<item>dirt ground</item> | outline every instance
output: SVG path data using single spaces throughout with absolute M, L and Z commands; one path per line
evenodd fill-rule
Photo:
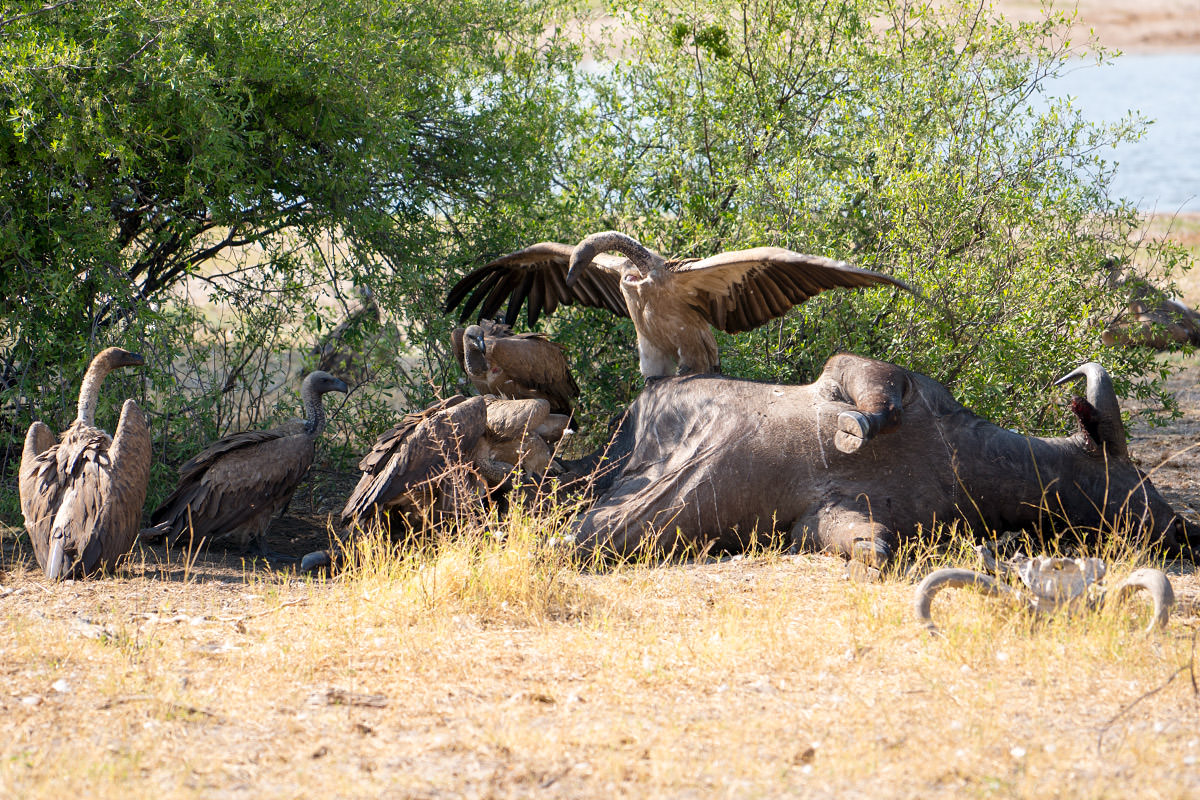
M 1077 8 L 1078 14 L 1071 34 L 1081 42 L 1092 30 L 1103 45 L 1129 52 L 1189 51 L 1200 49 L 1200 0 L 1145 0 L 1135 3 L 1124 0 L 1080 0 L 1076 3 L 1060 0 L 1053 7 L 1066 11 Z M 1043 4 L 1040 0 L 992 0 L 993 7 L 1010 18 L 1026 21 L 1040 18 Z

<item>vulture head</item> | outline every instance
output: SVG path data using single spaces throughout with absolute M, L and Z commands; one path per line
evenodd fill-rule
M 318 370 L 311 373 L 304 379 L 301 388 L 301 397 L 306 414 L 305 427 L 308 433 L 315 436 L 323 432 L 326 424 L 326 419 L 322 404 L 322 395 L 328 392 L 335 391 L 348 394 L 348 387 L 346 383 L 327 372 Z
M 463 358 L 467 373 L 472 377 L 485 376 L 487 371 L 485 332 L 481 326 L 476 324 L 466 328 L 463 335 Z
M 318 370 L 311 373 L 304 380 L 302 387 L 302 394 L 308 394 L 319 396 L 332 391 L 340 392 L 344 394 L 348 393 L 348 387 L 346 383 L 327 372 Z
M 658 275 L 666 266 L 666 260 L 628 235 L 614 231 L 606 231 L 589 235 L 577 244 L 570 259 L 566 282 L 571 287 L 598 253 L 615 250 L 626 257 L 625 263 L 621 265 L 622 279 L 631 282 L 640 282 Z
M 110 347 L 98 354 L 92 363 L 106 367 L 106 371 L 128 366 L 144 366 L 145 360 L 142 355 L 117 347 Z
M 1126 435 L 1118 403 L 1111 379 L 1102 366 L 1096 362 L 1088 362 L 1056 381 L 1056 386 L 1081 378 L 1086 379 L 1086 398 L 1077 397 L 1069 404 L 1087 435 L 1092 448 L 1098 451 L 1105 451 L 1111 456 L 1128 459 Z

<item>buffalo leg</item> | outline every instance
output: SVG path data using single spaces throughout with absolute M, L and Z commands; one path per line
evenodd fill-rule
M 904 371 L 892 365 L 870 362 L 851 356 L 838 356 L 831 360 L 826 369 L 826 375 L 834 380 L 846 398 L 854 405 L 855 409 L 841 412 L 838 417 L 834 443 L 838 450 L 845 453 L 854 453 L 877 434 L 890 432 L 901 424 L 903 398 L 907 377 Z
M 796 523 L 791 530 L 791 542 L 793 550 L 813 550 L 838 554 L 867 569 L 878 571 L 887 566 L 893 558 L 898 547 L 898 539 L 894 532 L 858 509 L 835 504 L 825 506 L 809 514 Z

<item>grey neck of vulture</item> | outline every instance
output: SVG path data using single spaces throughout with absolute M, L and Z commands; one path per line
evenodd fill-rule
M 644 276 L 659 273 L 665 265 L 665 259 L 651 251 L 635 239 L 623 233 L 615 231 L 605 231 L 592 234 L 580 241 L 572 254 L 569 273 L 574 271 L 578 265 L 587 264 L 600 252 L 615 251 L 625 256 Z
M 323 408 L 322 393 L 318 391 L 312 380 L 306 379 L 302 385 L 301 394 L 306 420 L 305 427 L 308 433 L 313 436 L 319 436 L 327 426 L 327 418 Z
M 464 347 L 464 361 L 468 375 L 486 375 L 488 367 L 485 355 L 474 343 L 468 340 Z
M 93 359 L 83 379 L 78 400 L 77 420 L 91 427 L 95 427 L 95 416 L 100 388 L 105 378 L 116 367 L 108 357 L 106 353 L 102 353 Z

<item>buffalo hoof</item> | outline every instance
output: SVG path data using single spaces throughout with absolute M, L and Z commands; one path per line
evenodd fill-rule
M 333 559 L 329 550 L 322 550 L 307 554 L 301 559 L 299 570 L 302 573 L 308 573 L 317 570 L 322 570 L 331 569 L 333 565 Z
M 881 571 L 892 560 L 893 554 L 892 548 L 886 543 L 877 539 L 861 539 L 854 542 L 851 547 L 850 559 L 846 567 L 846 574 L 851 580 L 862 583 L 879 581 L 881 577 Z
M 834 439 L 834 444 L 839 451 L 849 454 L 857 452 L 865 442 L 871 438 L 871 423 L 865 415 L 857 411 L 846 411 L 839 413 L 837 421 L 837 429 Z

